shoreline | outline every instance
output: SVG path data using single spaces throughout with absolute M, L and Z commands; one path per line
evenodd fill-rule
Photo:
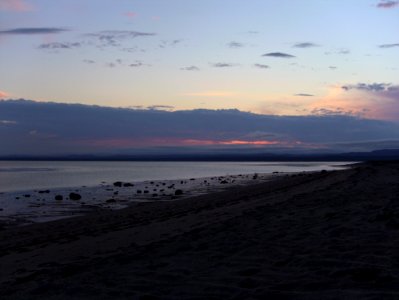
M 94 211 L 124 209 L 138 202 L 179 201 L 190 197 L 218 192 L 237 186 L 250 185 L 272 180 L 279 176 L 288 175 L 292 173 L 275 172 L 274 174 L 263 173 L 245 174 L 166 180 L 152 180 L 137 182 L 126 182 L 118 181 L 111 183 L 102 182 L 101 184 L 94 186 L 67 187 L 48 189 L 25 190 L 0 193 L 0 223 L 5 227 L 19 226 L 45 222 L 77 216 L 82 216 Z M 75 194 L 76 198 L 70 199 L 71 193 Z
M 83 299 L 239 299 L 292 298 L 299 299 L 376 298 L 395 299 L 399 293 L 399 234 L 399 205 L 396 200 L 399 193 L 399 162 L 383 163 L 361 163 L 347 170 L 299 174 L 249 186 L 232 187 L 220 192 L 196 196 L 179 201 L 137 203 L 122 210 L 92 212 L 84 216 L 0 230 L 0 286 L 4 299 Z

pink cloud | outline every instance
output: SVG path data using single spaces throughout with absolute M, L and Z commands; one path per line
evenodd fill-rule
M 5 98 L 9 96 L 9 94 L 5 92 L 0 90 L 0 99 L 3 98 Z
M 127 18 L 132 19 L 138 16 L 138 15 L 137 13 L 132 11 L 127 11 L 129 12 L 124 13 L 124 16 L 129 17 Z
M 23 0 L 1 0 L 0 3 L 0 10 L 8 11 L 23 12 L 30 11 L 33 9 L 32 5 L 29 4 Z
M 378 9 L 379 8 L 384 8 L 386 9 L 393 8 L 399 5 L 399 2 L 397 1 L 383 1 L 377 4 Z
M 329 92 L 326 96 L 311 103 L 308 107 L 310 113 L 318 115 L 350 115 L 365 118 L 385 120 L 399 122 L 399 85 L 387 83 L 360 83 L 356 84 L 331 86 Z

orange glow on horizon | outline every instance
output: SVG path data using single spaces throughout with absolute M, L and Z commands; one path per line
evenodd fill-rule
M 196 139 L 161 138 L 143 138 L 141 139 L 125 138 L 119 139 L 110 139 L 88 140 L 82 140 L 77 143 L 96 147 L 113 148 L 123 148 L 146 147 L 155 147 L 194 146 L 244 146 L 270 146 L 279 145 L 286 147 L 302 146 L 306 147 L 306 145 L 300 141 L 280 141 L 258 140 L 241 140 L 237 139 L 229 140 L 218 140 Z
M 188 139 L 186 140 L 181 140 L 182 144 L 187 145 L 199 145 L 197 146 L 206 145 L 256 145 L 272 145 L 283 144 L 283 142 L 278 141 L 274 141 L 260 140 L 256 141 L 236 140 L 219 141 L 215 140 L 200 140 Z
M 221 144 L 226 145 L 271 145 L 280 144 L 280 142 L 276 141 L 267 141 L 263 140 L 259 141 L 249 141 L 237 140 L 233 140 L 231 141 L 221 142 Z

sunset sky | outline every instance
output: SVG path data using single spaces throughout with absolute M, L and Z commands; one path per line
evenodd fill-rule
M 91 104 L 118 107 L 156 107 L 175 110 L 202 108 L 214 109 L 231 108 L 265 114 L 292 115 L 321 114 L 334 112 L 354 114 L 374 118 L 395 120 L 399 118 L 398 92 L 399 48 L 399 6 L 397 1 L 355 0 L 286 0 L 276 1 L 254 0 L 78 0 L 0 0 L 0 96 L 4 99 L 24 98 L 39 101 Z
M 83 152 L 129 149 L 147 146 L 247 146 L 273 148 L 339 149 L 350 142 L 365 143 L 369 146 L 349 149 L 378 149 L 381 144 L 399 146 L 399 1 L 361 0 L 283 0 L 277 1 L 251 0 L 0 0 L 0 99 L 8 101 L 0 101 L 0 136 L 7 146 L 0 149 L 0 154 L 25 153 L 29 150 L 36 153 Z M 190 117 L 178 111 L 205 110 L 193 111 Z M 150 112 L 164 110 L 162 116 Z M 24 103 L 16 99 L 34 100 Z M 142 118 L 140 125 L 133 118 Z M 104 126 L 104 119 L 112 120 Z M 92 105 L 110 108 L 104 110 Z M 74 115 L 65 115 L 68 110 Z M 67 106 L 77 104 L 86 106 Z

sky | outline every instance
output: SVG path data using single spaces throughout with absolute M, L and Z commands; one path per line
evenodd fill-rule
M 215 110 L 234 109 L 259 115 L 290 116 L 342 116 L 391 122 L 395 127 L 399 120 L 399 1 L 361 0 L 267 0 L 61 0 L 0 0 L 0 100 L 28 99 L 43 103 L 48 102 L 102 106 L 129 109 L 175 111 L 205 109 Z M 3 127 L 17 121 L 9 119 L 6 111 L 0 123 Z

